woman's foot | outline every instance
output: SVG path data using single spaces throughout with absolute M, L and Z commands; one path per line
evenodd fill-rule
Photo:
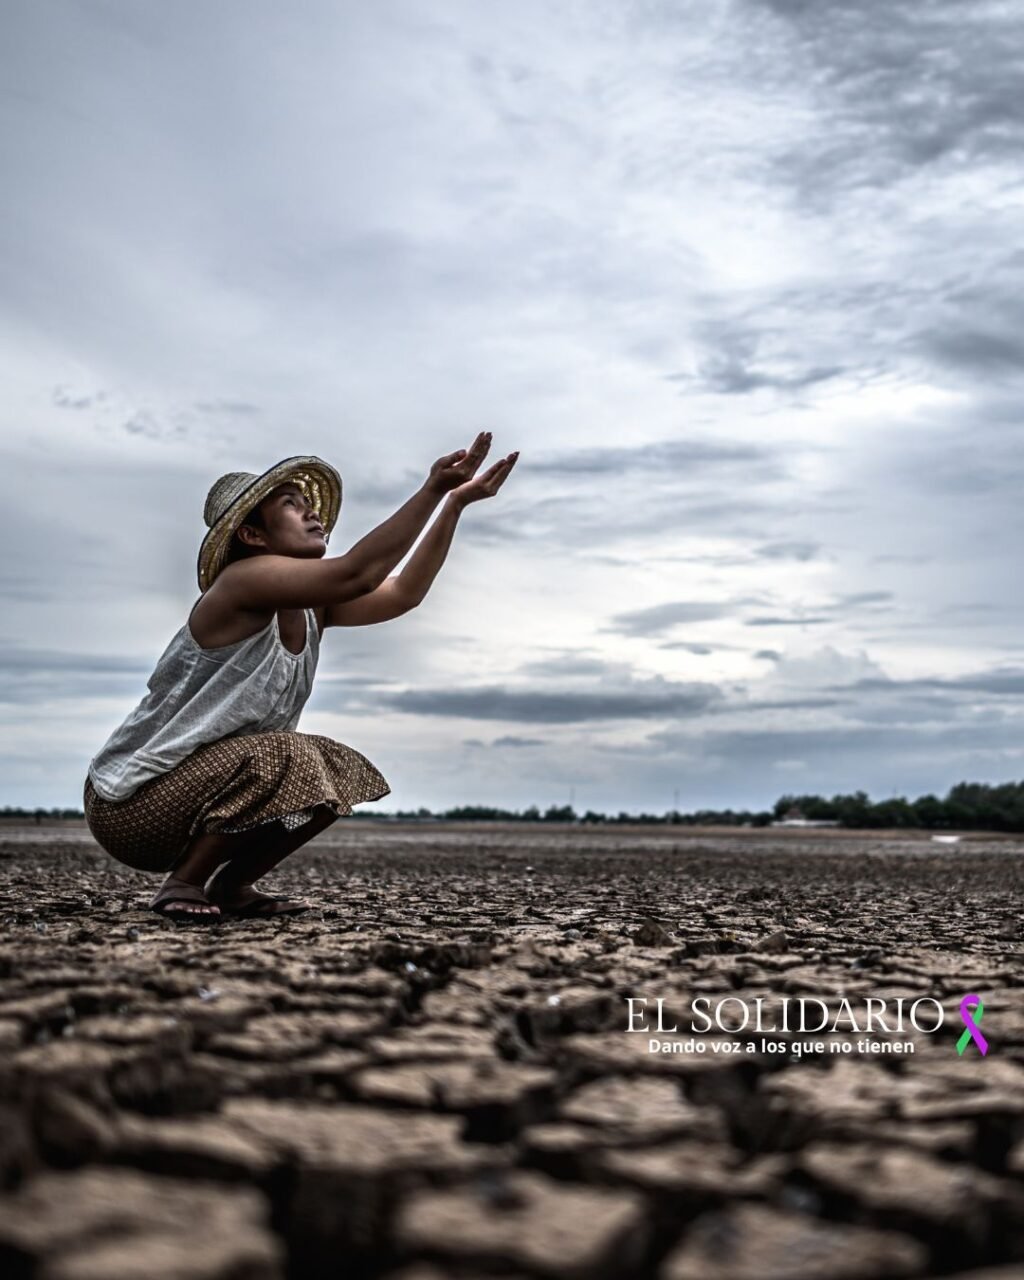
M 247 917 L 267 917 L 300 913 L 311 909 L 311 904 L 303 901 L 275 897 L 256 890 L 253 885 L 240 883 L 225 876 L 222 868 L 207 884 L 206 891 L 210 902 L 218 905 L 224 915 Z
M 174 919 L 195 919 L 206 922 L 220 918 L 221 913 L 220 908 L 211 902 L 200 886 L 172 875 L 168 875 L 149 905 L 150 909 L 161 915 Z

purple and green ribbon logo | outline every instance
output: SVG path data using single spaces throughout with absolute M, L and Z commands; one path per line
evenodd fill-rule
M 978 1025 L 983 1015 L 984 1006 L 979 994 L 970 993 L 963 996 L 960 1003 L 960 1015 L 965 1027 L 956 1044 L 958 1054 L 962 1056 L 972 1039 L 983 1057 L 988 1051 L 988 1044 Z

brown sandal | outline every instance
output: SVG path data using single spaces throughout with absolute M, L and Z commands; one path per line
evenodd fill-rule
M 162 916 L 178 921 L 194 921 L 205 923 L 221 919 L 221 911 L 218 905 L 211 902 L 200 887 L 170 876 L 160 888 L 149 905 L 149 909 Z M 175 906 L 181 906 L 185 904 L 198 905 L 215 908 L 211 911 L 174 910 Z
M 207 882 L 206 889 L 211 904 L 218 906 L 223 916 L 237 918 L 270 918 L 279 916 L 300 914 L 311 909 L 310 903 L 285 897 L 277 897 L 263 893 L 250 885 L 236 887 L 236 893 L 225 892 L 221 882 L 223 867 Z M 237 888 L 244 888 L 244 894 L 239 898 Z
M 264 896 L 259 899 L 255 899 L 237 908 L 222 908 L 227 914 L 237 918 L 266 918 L 301 914 L 311 909 L 310 904 L 277 897 Z

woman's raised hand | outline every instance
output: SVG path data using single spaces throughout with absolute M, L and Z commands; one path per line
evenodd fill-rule
M 462 449 L 438 459 L 431 468 L 427 482 L 427 487 L 438 493 L 446 493 L 461 486 L 473 476 L 489 450 L 491 439 L 491 432 L 480 432 L 468 451 Z
M 462 505 L 495 495 L 510 473 L 519 455 L 519 450 L 500 460 L 479 476 L 475 476 L 452 491 L 449 496 L 449 501 L 454 501 Z

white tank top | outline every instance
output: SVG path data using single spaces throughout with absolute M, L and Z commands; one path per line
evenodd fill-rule
M 291 653 L 281 642 L 277 614 L 263 630 L 234 644 L 203 650 L 192 636 L 188 622 L 173 636 L 148 682 L 149 693 L 114 732 L 89 764 L 88 774 L 99 797 L 111 801 L 126 799 L 146 780 L 170 770 L 203 745 L 226 737 L 294 729 L 311 691 L 319 653 L 319 638 L 315 611 L 306 608 L 306 643 L 301 653 Z

